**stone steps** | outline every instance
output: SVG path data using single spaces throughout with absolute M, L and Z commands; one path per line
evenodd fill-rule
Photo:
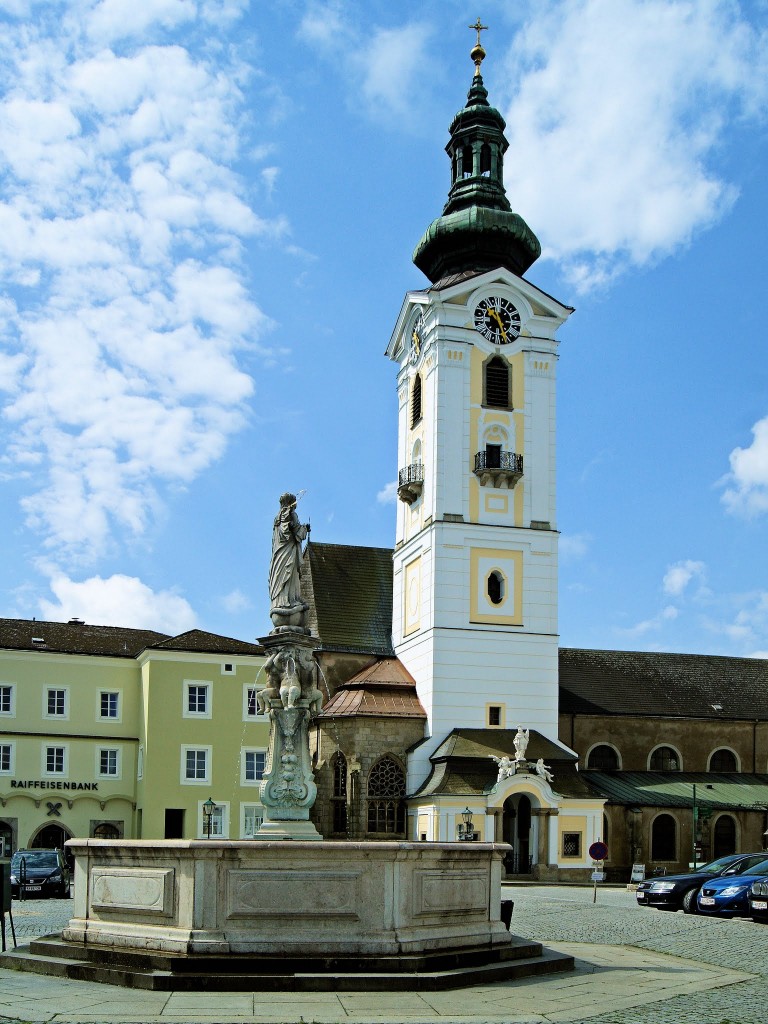
M 511 945 L 501 949 L 470 949 L 396 957 L 330 957 L 326 959 L 249 956 L 216 957 L 148 954 L 136 951 L 81 946 L 50 936 L 0 956 L 0 967 L 58 977 L 156 991 L 405 991 L 409 990 L 438 991 L 573 970 L 574 958 L 543 948 L 540 944 L 513 937 Z

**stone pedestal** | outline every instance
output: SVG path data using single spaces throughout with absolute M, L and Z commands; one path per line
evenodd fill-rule
M 260 799 L 264 809 L 263 823 L 255 838 L 259 840 L 269 839 L 318 840 L 323 839 L 308 816 L 316 798 L 316 787 L 309 751 L 308 729 L 311 717 L 322 706 L 322 698 L 316 682 L 318 669 L 314 657 L 316 640 L 304 631 L 281 628 L 258 640 L 268 654 L 266 666 L 269 683 L 259 698 L 259 710 L 270 716 L 270 738 L 264 777 L 260 787 Z

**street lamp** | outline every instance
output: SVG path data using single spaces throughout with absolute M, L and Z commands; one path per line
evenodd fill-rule
M 472 821 L 473 816 L 468 806 L 461 814 L 463 824 L 457 825 L 458 840 L 471 841 L 474 839 L 474 829 Z
M 217 806 L 210 796 L 203 804 L 202 808 L 204 821 L 204 829 L 207 839 L 211 838 L 212 819 L 217 807 Z

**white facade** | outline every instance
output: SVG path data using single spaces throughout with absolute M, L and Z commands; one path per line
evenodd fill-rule
M 397 461 L 407 480 L 423 474 L 423 485 L 400 490 L 407 500 L 399 502 L 394 567 L 393 640 L 396 653 L 417 681 L 418 694 L 428 715 L 427 740 L 410 756 L 408 786 L 412 793 L 429 774 L 429 756 L 453 728 L 515 728 L 522 723 L 557 742 L 558 659 L 555 434 L 556 331 L 572 311 L 511 272 L 500 268 L 444 289 L 408 294 L 386 353 L 398 364 L 399 424 Z M 519 337 L 504 334 L 504 344 L 493 344 L 476 327 L 476 310 L 486 299 L 510 302 L 520 316 Z M 490 402 L 485 379 L 490 361 L 509 383 L 509 403 Z

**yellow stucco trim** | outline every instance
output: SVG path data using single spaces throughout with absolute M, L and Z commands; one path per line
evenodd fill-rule
M 470 548 L 470 621 L 474 622 L 501 625 L 522 625 L 523 621 L 522 607 L 523 587 L 523 552 L 519 550 L 484 548 Z M 487 576 L 494 570 L 502 574 L 506 582 L 505 596 L 498 608 L 508 607 L 509 611 L 491 612 L 489 603 L 485 598 Z

